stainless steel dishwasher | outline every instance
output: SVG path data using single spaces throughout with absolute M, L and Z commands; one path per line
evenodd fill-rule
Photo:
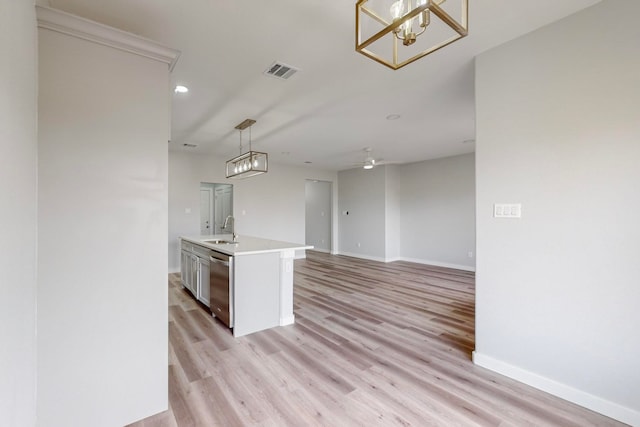
M 210 307 L 212 314 L 222 321 L 226 325 L 231 328 L 233 327 L 233 296 L 232 287 L 233 257 L 216 251 L 210 251 Z

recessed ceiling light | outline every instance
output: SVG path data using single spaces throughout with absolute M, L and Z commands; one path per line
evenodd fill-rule
M 174 90 L 176 94 L 177 93 L 186 93 L 190 90 L 185 86 L 181 85 L 177 85 Z
M 400 118 L 402 116 L 398 114 L 391 114 L 385 117 L 387 118 L 385 119 L 390 120 L 396 120 Z

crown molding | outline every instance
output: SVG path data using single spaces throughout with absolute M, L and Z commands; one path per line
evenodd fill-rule
M 35 5 L 38 27 L 46 29 L 117 49 L 148 58 L 168 64 L 169 70 L 172 71 L 180 55 L 180 51 L 162 45 L 152 40 L 77 16 L 52 8 Z

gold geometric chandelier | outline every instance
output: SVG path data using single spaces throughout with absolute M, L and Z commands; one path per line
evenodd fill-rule
M 356 51 L 384 65 L 396 70 L 449 44 L 468 35 L 468 0 L 441 0 L 358 0 L 356 4 Z M 459 16 L 458 21 L 452 16 Z
M 252 119 L 246 119 L 234 128 L 239 130 L 240 138 L 240 154 L 226 162 L 226 178 L 245 178 L 268 172 L 268 157 L 267 153 L 253 151 L 251 144 L 251 127 L 256 121 Z M 242 131 L 249 127 L 249 151 L 242 153 Z

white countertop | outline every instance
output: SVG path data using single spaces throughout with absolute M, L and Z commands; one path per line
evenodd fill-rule
M 287 250 L 298 250 L 311 249 L 314 247 L 307 245 L 287 242 L 260 238 L 242 235 L 237 236 L 236 242 L 231 244 L 214 244 L 205 242 L 208 240 L 223 240 L 232 241 L 232 234 L 222 234 L 220 235 L 180 236 L 183 241 L 190 242 L 223 253 L 233 256 L 246 255 L 275 252 L 279 252 Z

